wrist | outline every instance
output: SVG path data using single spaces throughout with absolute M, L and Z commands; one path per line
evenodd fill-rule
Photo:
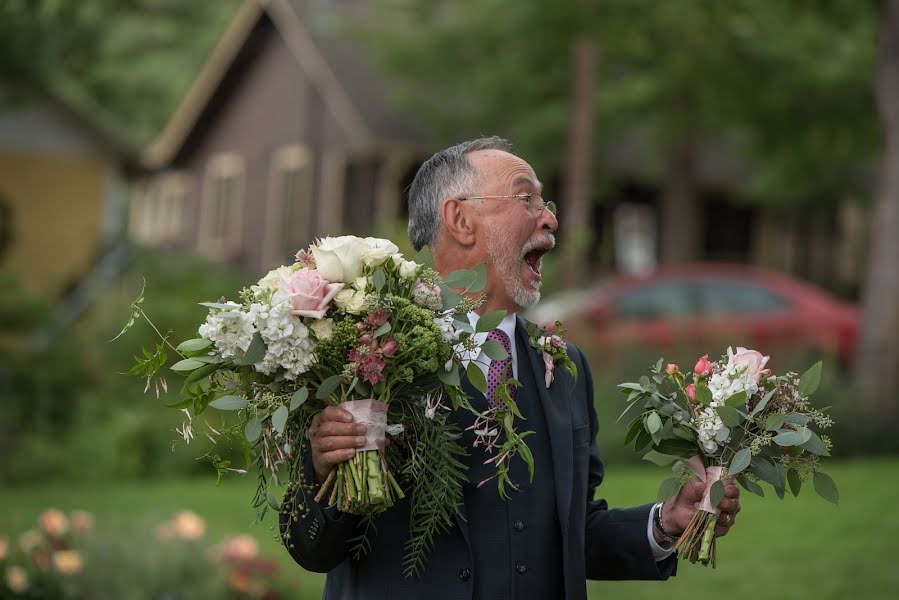
M 653 519 L 653 536 L 660 545 L 670 545 L 676 543 L 682 532 L 677 531 L 674 524 L 671 523 L 670 510 L 666 512 L 664 504 L 659 504 L 654 508 Z

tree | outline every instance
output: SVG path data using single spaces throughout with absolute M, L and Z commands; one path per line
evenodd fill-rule
M 883 0 L 882 17 L 875 88 L 883 131 L 883 152 L 876 199 L 871 221 L 871 243 L 863 294 L 863 319 L 856 363 L 855 381 L 868 415 L 877 417 L 874 421 L 886 430 L 897 425 L 897 408 L 899 361 L 899 272 L 896 265 L 899 258 L 899 0 Z

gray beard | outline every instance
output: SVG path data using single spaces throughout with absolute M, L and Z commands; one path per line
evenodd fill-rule
M 492 261 L 497 274 L 500 278 L 508 295 L 518 307 L 524 309 L 535 305 L 541 298 L 541 281 L 531 284 L 524 284 L 520 272 L 524 254 L 534 249 L 526 246 L 523 251 L 512 248 L 508 237 L 503 235 L 499 230 L 489 227 L 488 234 L 487 252 Z

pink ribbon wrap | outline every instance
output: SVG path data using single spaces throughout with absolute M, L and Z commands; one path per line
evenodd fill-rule
M 722 473 L 722 467 L 718 466 L 705 467 L 702 458 L 695 454 L 694 456 L 686 460 L 685 464 L 692 470 L 699 480 L 705 483 L 705 490 L 698 509 L 717 515 L 721 510 L 711 504 L 710 497 L 711 488 L 713 483 L 721 479 Z
M 385 443 L 385 436 L 387 417 L 387 404 L 373 399 L 346 401 L 338 406 L 349 412 L 356 423 L 362 423 L 367 426 L 365 447 L 357 448 L 357 451 L 374 450 L 383 450 Z

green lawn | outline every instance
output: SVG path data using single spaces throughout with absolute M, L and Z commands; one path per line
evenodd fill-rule
M 679 576 L 668 582 L 589 582 L 591 598 L 651 598 L 664 594 L 667 599 L 706 597 L 738 598 L 804 598 L 827 599 L 892 597 L 899 589 L 899 569 L 894 568 L 899 551 L 899 514 L 896 504 L 899 488 L 899 459 L 835 463 L 828 470 L 841 487 L 842 501 L 838 508 L 818 498 L 809 488 L 797 499 L 760 498 L 743 493 L 744 509 L 732 534 L 719 542 L 719 567 L 716 571 L 682 562 Z M 150 527 L 179 510 L 190 509 L 202 515 L 208 523 L 208 537 L 216 542 L 229 532 L 253 532 L 260 540 L 264 553 L 279 559 L 284 569 L 295 579 L 296 598 L 319 598 L 324 577 L 301 572 L 276 540 L 271 524 L 252 526 L 253 516 L 249 504 L 253 490 L 251 481 L 230 480 L 217 489 L 212 480 L 179 481 L 114 483 L 81 487 L 55 486 L 0 490 L 0 532 L 14 533 L 31 526 L 42 508 L 86 509 L 96 513 L 98 530 L 128 532 L 137 527 Z M 664 469 L 610 466 L 602 492 L 613 506 L 627 506 L 651 500 Z

